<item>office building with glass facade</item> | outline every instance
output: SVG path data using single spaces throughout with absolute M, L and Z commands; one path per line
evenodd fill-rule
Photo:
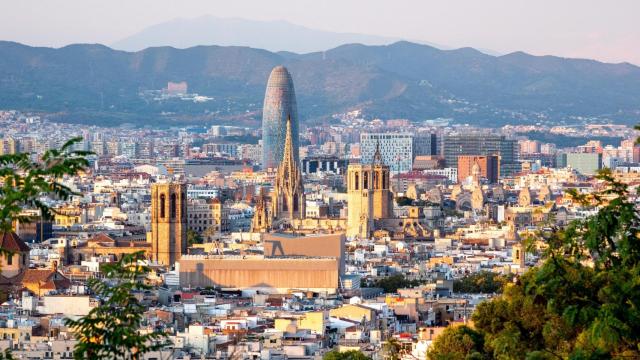
M 278 66 L 273 69 L 268 79 L 263 108 L 262 133 L 263 144 L 262 169 L 276 168 L 282 160 L 285 142 L 287 118 L 291 118 L 292 141 L 294 158 L 296 163 L 299 163 L 299 128 L 297 108 L 294 86 L 291 75 L 284 66 Z

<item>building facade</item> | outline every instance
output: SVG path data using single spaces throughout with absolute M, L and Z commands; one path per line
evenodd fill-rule
M 376 150 L 372 163 L 368 164 L 350 164 L 347 171 L 347 189 L 348 203 L 347 236 L 358 236 L 362 238 L 368 238 L 374 226 L 374 220 L 393 217 L 393 196 L 390 189 L 390 168 L 383 163 L 380 151 Z
M 413 159 L 414 155 L 413 138 L 413 134 L 407 133 L 362 133 L 360 143 L 361 163 L 366 164 L 372 163 L 375 154 L 378 147 L 383 163 L 389 165 L 391 171 L 395 173 L 407 172 L 412 170 Z
M 276 168 L 279 165 L 283 157 L 286 133 L 287 122 L 290 118 L 293 135 L 292 144 L 294 151 L 294 159 L 297 165 L 299 158 L 299 135 L 297 107 L 294 87 L 292 79 L 287 69 L 283 66 L 278 66 L 272 70 L 268 80 L 265 95 L 263 110 L 262 130 L 263 150 L 262 169 Z
M 472 175 L 472 168 L 477 164 L 480 170 L 480 176 L 487 179 L 489 183 L 497 183 L 500 175 L 500 163 L 499 156 L 495 155 L 482 156 L 470 155 L 463 155 L 458 157 L 457 172 L 459 181 L 461 182 Z
M 187 245 L 187 232 L 188 224 L 186 190 L 186 185 L 183 183 L 158 183 L 151 186 L 151 242 L 152 246 L 151 259 L 153 261 L 166 266 L 173 266 L 177 260 L 179 260 L 181 255 L 186 253 Z
M 463 134 L 447 135 L 444 140 L 443 148 L 446 165 L 448 167 L 458 167 L 458 156 L 469 155 L 482 156 L 495 155 L 499 156 L 500 168 L 499 176 L 510 176 L 519 171 L 518 155 L 519 153 L 519 146 L 517 141 L 508 139 L 504 136 L 486 134 L 468 133 Z M 461 174 L 457 175 L 462 178 Z

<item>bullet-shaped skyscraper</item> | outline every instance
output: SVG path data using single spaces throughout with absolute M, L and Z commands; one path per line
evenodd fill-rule
M 299 161 L 299 130 L 297 108 L 294 86 L 291 76 L 288 71 L 284 66 L 277 66 L 272 70 L 268 80 L 265 95 L 263 110 L 262 132 L 263 146 L 263 156 L 262 169 L 275 168 L 281 163 L 283 157 L 287 126 L 287 120 L 290 116 L 291 121 L 291 125 L 293 149 L 293 154 L 297 164 Z

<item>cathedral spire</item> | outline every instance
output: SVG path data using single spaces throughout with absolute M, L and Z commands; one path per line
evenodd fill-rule
M 294 148 L 291 118 L 288 116 L 287 121 L 283 157 L 278 168 L 272 201 L 273 213 L 276 217 L 292 219 L 297 218 L 304 218 L 305 210 L 305 201 L 302 177 L 297 160 L 297 155 L 293 152 L 298 150 Z
M 282 162 L 289 161 L 294 162 L 293 157 L 294 159 L 293 149 L 292 136 L 291 123 L 291 119 L 290 114 L 287 118 L 286 129 L 285 143 L 284 146 L 283 157 Z
M 376 165 L 382 165 L 383 163 L 383 162 L 380 150 L 380 141 L 378 138 L 376 145 L 376 149 L 373 158 L 373 164 Z

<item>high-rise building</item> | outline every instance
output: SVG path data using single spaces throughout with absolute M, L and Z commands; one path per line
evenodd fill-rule
M 520 154 L 525 154 L 540 153 L 541 151 L 541 145 L 539 141 L 533 140 L 523 140 L 519 141 L 520 150 Z
M 475 164 L 477 164 L 480 171 L 480 176 L 486 178 L 491 183 L 497 183 L 500 175 L 500 163 L 499 156 L 495 155 L 482 156 L 468 155 L 458 156 L 457 172 L 460 183 L 473 174 L 471 173 Z
M 158 183 L 151 186 L 151 243 L 152 247 L 151 260 L 163 265 L 172 266 L 180 259 L 181 255 L 186 253 L 187 245 L 187 231 L 188 225 L 186 191 L 186 185 L 183 183 Z
M 18 141 L 10 137 L 8 137 L 4 139 L 0 139 L 0 155 L 13 154 L 17 153 L 19 148 L 19 146 Z
M 414 136 L 413 144 L 414 150 L 414 157 L 419 156 L 429 156 L 437 154 L 437 137 L 435 133 L 421 133 Z
M 263 108 L 262 134 L 263 144 L 263 154 L 262 169 L 275 168 L 279 165 L 283 158 L 287 123 L 288 119 L 291 119 L 292 136 L 292 147 L 294 160 L 296 164 L 299 162 L 299 134 L 298 117 L 295 93 L 293 82 L 291 76 L 288 71 L 284 66 L 278 66 L 273 69 L 268 79 Z
M 558 164 L 563 167 L 570 167 L 575 170 L 579 173 L 585 175 L 593 175 L 597 173 L 602 167 L 602 154 L 598 153 L 567 153 L 558 155 L 563 159 L 558 161 Z
M 448 135 L 445 137 L 443 145 L 444 151 L 444 155 L 447 167 L 453 167 L 457 168 L 458 162 L 458 157 L 464 155 L 474 155 L 479 156 L 498 155 L 500 164 L 500 176 L 510 176 L 519 170 L 518 155 L 519 146 L 517 141 L 507 139 L 503 136 L 496 135 L 471 133 Z
M 366 164 L 372 163 L 377 150 L 379 150 L 383 163 L 388 165 L 393 172 L 397 173 L 408 172 L 412 170 L 414 150 L 413 143 L 413 134 L 407 133 L 362 133 L 360 143 L 361 163 Z

